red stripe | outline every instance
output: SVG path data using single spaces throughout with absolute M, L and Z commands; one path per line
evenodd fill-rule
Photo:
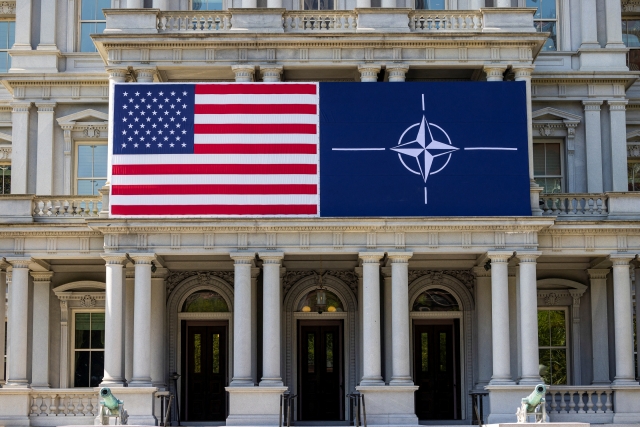
M 153 164 L 149 165 L 113 165 L 112 170 L 112 175 L 159 175 L 178 174 L 182 175 L 197 174 L 249 174 L 256 175 L 265 174 L 269 175 L 274 174 L 307 174 L 312 175 L 317 174 L 317 165 L 313 164 L 170 164 L 162 165 Z
M 175 184 L 169 185 L 112 185 L 112 195 L 197 195 L 220 194 L 265 195 L 304 194 L 317 194 L 317 186 L 313 184 L 221 184 L 191 184 L 187 185 Z
M 317 154 L 317 148 L 316 144 L 195 144 L 194 149 L 194 154 Z
M 198 94 L 259 94 L 308 94 L 315 95 L 317 88 L 315 84 L 196 84 L 195 93 Z
M 195 114 L 317 114 L 317 106 L 313 104 L 195 104 Z
M 313 215 L 317 214 L 317 205 L 111 205 L 111 213 L 115 215 L 174 215 L 178 216 L 191 215 Z
M 194 134 L 316 134 L 318 127 L 314 124 L 194 124 Z

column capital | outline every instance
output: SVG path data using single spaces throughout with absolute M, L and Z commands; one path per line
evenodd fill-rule
M 140 82 L 145 83 L 149 83 L 153 82 L 154 78 L 157 74 L 157 70 L 155 67 L 145 68 L 136 69 L 137 81 Z
M 611 254 L 610 253 L 609 258 L 615 268 L 615 266 L 620 266 L 624 265 L 628 266 L 631 261 L 636 258 L 636 255 L 628 254 Z
M 229 254 L 230 258 L 234 260 L 234 264 L 238 265 L 243 264 L 249 264 L 253 266 L 255 261 L 255 253 L 253 252 L 232 252 Z
M 598 279 L 606 279 L 608 274 L 610 273 L 609 269 L 588 269 L 586 270 L 591 280 Z
M 599 111 L 603 103 L 603 100 L 583 100 L 582 103 L 585 111 Z
M 399 252 L 387 252 L 388 257 L 391 261 L 391 263 L 408 263 L 409 259 L 413 256 L 413 252 L 403 252 L 397 251 Z
M 284 253 L 282 252 L 260 252 L 259 251 L 258 256 L 263 262 L 263 264 L 280 264 L 282 260 L 284 257 Z
M 387 64 L 386 68 L 388 75 L 388 82 L 404 82 L 406 79 L 406 74 L 410 68 L 408 64 L 400 63 Z
M 498 64 L 493 65 L 484 65 L 484 71 L 487 76 L 487 81 L 503 81 L 503 76 L 507 68 L 507 65 Z
M 123 265 L 127 262 L 127 258 L 126 254 L 122 253 L 104 253 L 100 255 L 105 261 L 106 266 L 107 265 L 116 265 L 118 264 Z
M 12 108 L 12 112 L 15 113 L 22 113 L 29 112 L 29 108 L 32 106 L 32 102 L 13 102 L 9 104 Z
M 19 269 L 22 268 L 27 269 L 31 266 L 29 265 L 34 262 L 33 258 L 29 257 L 8 257 L 10 258 L 5 258 L 8 263 L 15 269 Z
M 30 274 L 35 282 L 43 283 L 45 282 L 49 284 L 54 273 L 50 271 L 44 272 L 34 272 L 33 270 Z
M 381 64 L 362 64 L 358 66 L 358 70 L 361 76 L 361 82 L 377 82 L 378 78 L 378 74 L 381 69 Z
M 156 261 L 156 254 L 154 253 L 134 253 L 129 255 L 134 261 L 136 265 L 138 265 L 151 264 L 155 259 Z
M 243 64 L 238 65 L 234 65 L 231 67 L 232 71 L 235 75 L 236 82 L 252 82 L 254 79 L 255 69 L 255 65 Z
M 618 99 L 614 100 L 607 100 L 607 104 L 609 105 L 609 109 L 612 111 L 625 111 L 628 103 L 628 100 L 624 99 Z
M 477 277 L 491 277 L 491 272 L 490 268 L 489 271 L 482 266 L 477 266 L 472 268 L 472 270 L 473 274 Z
M 542 252 L 536 251 L 521 251 L 523 252 L 518 251 L 517 253 L 516 251 L 516 256 L 521 264 L 524 263 L 535 263 L 538 257 L 542 255 Z
M 281 76 L 283 72 L 283 65 L 263 65 L 265 66 L 260 66 L 260 70 L 262 77 L 263 82 L 281 82 Z
M 491 263 L 507 263 L 512 256 L 513 256 L 513 252 L 505 251 L 488 251 L 487 254 L 488 257 L 491 261 Z
M 117 82 L 125 82 L 127 76 L 129 72 L 127 68 L 107 68 L 106 71 L 109 75 L 109 79 L 114 81 Z
M 533 71 L 534 71 L 535 67 L 535 65 L 528 64 L 526 65 L 514 65 L 513 64 L 512 69 L 515 75 L 515 79 L 516 81 L 526 79 L 530 79 Z
M 379 262 L 384 256 L 384 252 L 361 252 L 357 255 L 362 261 L 364 263 L 379 263 Z
M 56 107 L 57 103 L 53 102 L 37 102 L 35 104 L 38 109 L 38 112 L 54 112 Z

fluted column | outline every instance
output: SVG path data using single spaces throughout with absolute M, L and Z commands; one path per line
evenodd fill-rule
M 6 352 L 5 344 L 6 340 L 5 329 L 4 325 L 5 317 L 7 316 L 5 299 L 7 294 L 7 276 L 6 269 L 9 265 L 1 262 L 0 263 L 0 361 L 4 361 L 4 359 Z M 0 369 L 0 388 L 4 383 L 6 378 L 5 377 L 4 369 Z
M 507 67 L 502 65 L 488 65 L 483 68 L 487 77 L 487 82 L 496 82 L 500 81 L 500 82 L 504 80 L 504 74 Z
M 393 373 L 390 385 L 413 385 L 411 374 L 410 359 L 410 335 L 409 312 L 408 277 L 408 261 L 413 256 L 413 252 L 389 252 L 388 256 L 391 261 L 392 275 L 392 335 Z
M 234 340 L 233 351 L 233 375 L 230 387 L 249 386 L 253 386 L 251 358 L 252 352 L 252 321 L 253 311 L 251 281 L 252 271 L 255 255 L 254 253 L 241 253 L 238 252 L 229 254 L 234 261 L 234 290 L 233 323 Z
M 106 273 L 105 306 L 105 342 L 104 365 L 104 375 L 101 386 L 112 387 L 124 386 L 125 380 L 124 361 L 125 363 L 124 343 L 125 291 L 123 266 L 126 261 L 126 254 L 103 254 L 102 257 L 105 261 Z
M 36 103 L 38 110 L 37 156 L 36 187 L 36 194 L 41 195 L 50 195 L 54 193 L 53 188 L 54 152 L 54 119 L 56 103 Z
M 28 177 L 29 175 L 29 118 L 31 102 L 15 102 L 11 104 L 12 108 L 12 158 L 11 163 L 12 167 L 11 194 L 25 194 L 29 193 Z
M 600 110 L 604 101 L 598 100 L 582 101 L 584 107 L 585 119 L 586 160 L 587 176 L 587 192 L 592 193 L 603 193 L 602 150 Z M 625 169 L 626 174 L 626 164 Z
M 359 65 L 358 68 L 361 77 L 360 82 L 378 82 L 378 74 L 381 69 L 381 65 L 368 64 L 363 65 Z M 357 0 L 360 1 L 362 0 Z
M 361 252 L 358 257 L 362 260 L 363 278 L 363 296 L 361 309 L 363 313 L 363 376 L 359 386 L 371 386 L 384 385 L 381 374 L 381 338 L 380 311 L 380 260 L 385 255 L 381 252 Z
M 260 69 L 262 76 L 263 82 L 280 82 L 282 76 L 283 70 L 283 66 L 278 66 L 276 65 L 270 66 L 261 66 Z
M 487 270 L 483 267 L 474 267 L 473 271 L 476 277 L 476 282 L 475 293 L 476 300 L 477 344 L 478 357 L 475 358 L 478 364 L 478 381 L 475 388 L 480 389 L 489 384 L 492 374 L 492 321 L 491 280 L 491 270 Z
M 114 108 L 114 90 L 116 83 L 125 83 L 128 72 L 127 68 L 115 68 L 106 70 L 109 74 L 109 111 L 115 111 Z M 109 120 L 108 125 L 108 133 L 107 137 L 108 143 L 108 153 L 113 153 L 113 134 L 114 130 L 113 126 L 114 124 L 113 120 Z M 112 156 L 108 155 L 107 183 L 110 184 L 112 171 Z M 103 211 L 108 210 L 108 207 L 103 206 Z
M 135 263 L 135 286 L 133 352 L 133 377 L 130 384 L 131 387 L 148 387 L 152 386 L 151 373 L 151 263 L 155 258 L 155 254 L 132 254 L 131 257 Z
M 537 302 L 537 282 L 536 261 L 542 252 L 518 252 L 517 257 L 519 260 L 519 299 L 518 303 L 520 316 L 520 322 L 519 326 L 520 340 L 521 368 L 522 368 L 521 377 L 519 384 L 538 384 L 541 380 L 539 373 L 539 362 L 538 339 L 537 334 L 533 332 L 538 331 Z
M 140 69 L 136 70 L 137 72 L 137 82 L 140 83 L 153 83 L 155 77 L 158 71 L 154 68 L 147 68 L 145 69 Z
M 593 369 L 593 379 L 592 384 L 597 385 L 610 384 L 609 371 L 609 355 L 608 332 L 607 295 L 607 281 L 608 269 L 587 269 L 590 281 L 591 319 L 591 326 Z
M 270 252 L 266 253 L 258 253 L 263 262 L 263 362 L 262 367 L 263 375 L 259 386 L 276 386 L 280 387 L 283 385 L 280 368 L 281 368 L 281 294 L 280 271 L 281 264 L 284 254 L 280 252 Z
M 491 297 L 492 301 L 491 306 L 492 317 L 491 321 L 492 329 L 492 339 L 493 373 L 491 379 L 490 384 L 514 384 L 511 376 L 510 353 L 509 324 L 508 269 L 508 261 L 512 254 L 512 252 L 489 252 L 488 255 L 491 261 Z
M 32 333 L 31 384 L 31 388 L 49 388 L 49 355 L 50 351 L 49 344 L 50 338 L 49 317 L 50 285 L 53 272 L 31 272 L 33 283 L 33 314 Z
M 151 273 L 151 334 L 150 338 L 151 348 L 151 365 L 150 373 L 153 386 L 163 390 L 167 388 L 165 365 L 165 331 L 166 313 L 165 279 L 169 271 L 164 268 L 157 268 L 156 271 Z
M 389 384 L 392 378 L 393 372 L 393 343 L 392 302 L 393 295 L 392 288 L 392 271 L 391 267 L 382 267 L 381 271 L 383 279 L 383 315 L 384 313 L 383 322 L 384 331 L 383 334 L 384 338 L 383 342 L 384 356 L 384 380 L 386 384 Z
M 406 74 L 409 70 L 409 66 L 405 64 L 390 64 L 386 67 L 388 74 L 388 82 L 404 82 L 406 79 Z M 396 7 L 394 6 L 388 6 L 391 7 Z
M 612 172 L 612 191 L 617 192 L 624 192 L 628 191 L 627 161 L 626 113 L 626 107 L 628 100 L 608 100 L 610 121 L 611 168 Z
M 8 354 L 7 379 L 5 387 L 25 388 L 29 386 L 28 369 L 28 340 L 30 335 L 28 329 L 29 297 L 29 266 L 32 261 L 32 258 L 8 258 L 5 260 L 12 265 L 12 279 L 9 288 L 9 299 L 8 340 L 10 344 Z
M 581 29 L 581 44 L 580 49 L 596 49 L 600 47 L 597 36 L 597 17 L 598 15 L 596 5 L 596 0 L 582 0 L 579 2 L 581 15 L 580 17 Z M 620 14 L 616 19 L 620 20 Z
M 255 69 L 255 65 L 235 65 L 231 67 L 233 72 L 235 75 L 235 82 L 254 82 Z
M 631 306 L 631 298 L 630 261 L 634 258 L 626 254 L 613 254 L 609 256 L 613 265 L 613 287 L 614 309 L 615 341 L 615 360 L 616 364 L 615 373 L 613 384 L 621 385 L 624 384 L 639 384 L 635 380 L 635 371 L 633 349 L 633 320 Z

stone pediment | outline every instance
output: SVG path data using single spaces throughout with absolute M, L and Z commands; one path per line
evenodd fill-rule
M 91 109 L 87 109 L 82 111 L 58 118 L 57 120 L 60 125 L 82 123 L 108 122 L 108 114 L 100 112 L 96 110 Z
M 580 122 L 582 118 L 580 116 L 576 115 L 551 107 L 540 109 L 532 112 L 532 120 L 540 122 L 552 122 L 556 121 L 569 122 Z

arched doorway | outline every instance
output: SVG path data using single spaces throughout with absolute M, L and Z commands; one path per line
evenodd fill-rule
M 232 314 L 233 292 L 231 285 L 221 278 L 205 273 L 196 274 L 182 281 L 173 290 L 168 299 L 169 353 L 169 372 L 176 372 L 180 374 L 179 382 L 170 385 L 174 392 L 177 384 L 181 421 L 186 422 L 223 421 L 227 418 L 227 398 L 225 388 L 229 383 L 232 370 Z

